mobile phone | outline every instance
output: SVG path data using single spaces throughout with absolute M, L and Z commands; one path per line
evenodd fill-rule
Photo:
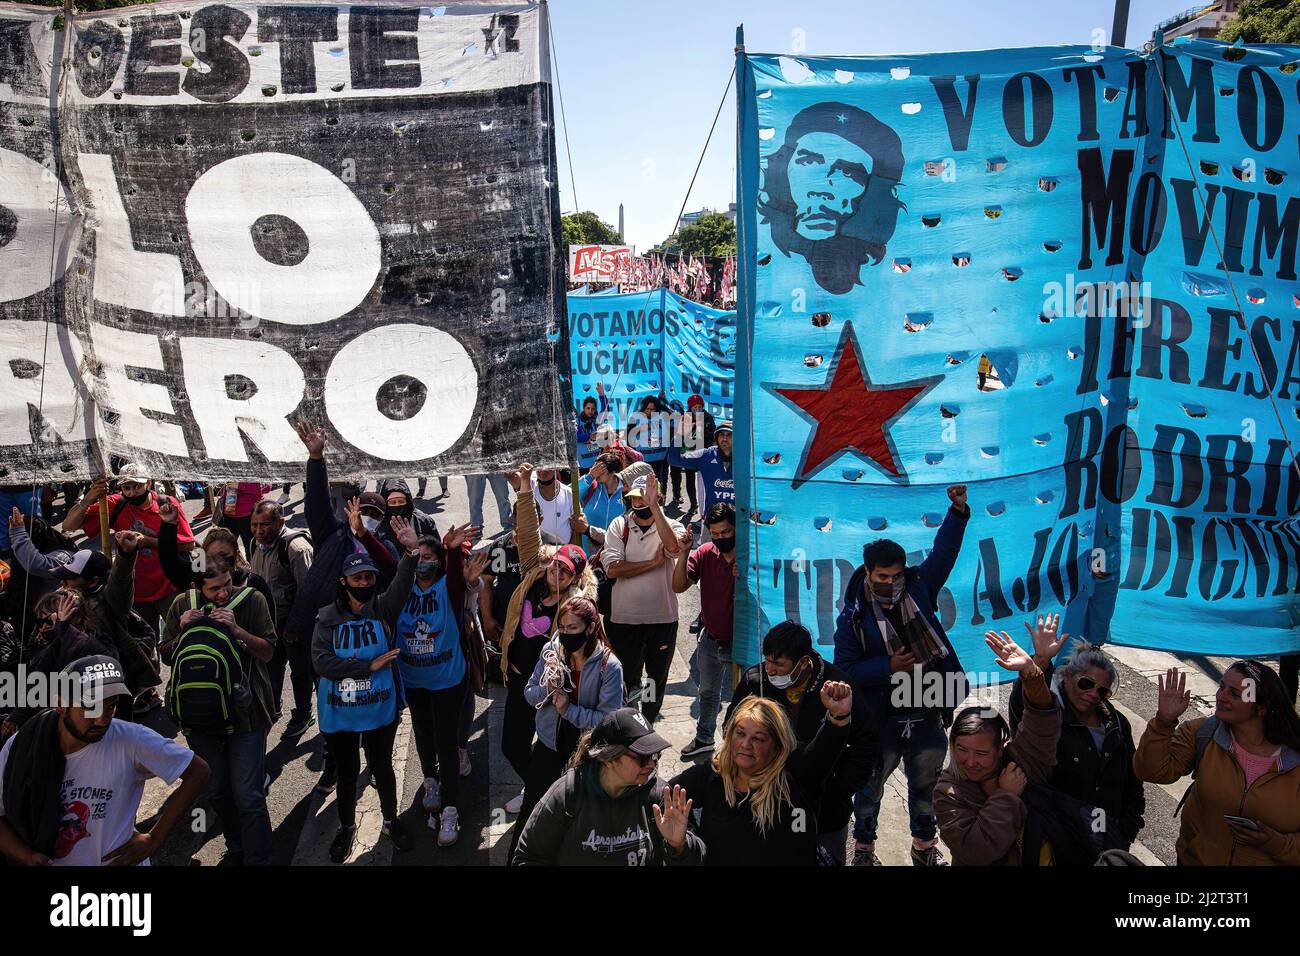
M 1238 825 L 1251 830 L 1257 831 L 1261 828 L 1254 820 L 1241 816 L 1228 814 L 1224 814 L 1224 819 L 1229 823 Z

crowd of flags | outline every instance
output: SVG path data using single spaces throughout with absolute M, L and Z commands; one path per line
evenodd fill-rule
M 736 295 L 736 264 L 734 255 L 726 257 L 719 266 L 710 264 L 709 260 L 691 255 L 672 258 L 653 254 L 648 256 L 635 256 L 620 260 L 616 265 L 611 284 L 624 293 L 666 288 L 686 298 L 709 305 L 729 307 L 734 306 Z

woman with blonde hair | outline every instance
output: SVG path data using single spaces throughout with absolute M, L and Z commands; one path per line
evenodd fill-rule
M 827 716 L 808 746 L 800 746 L 784 709 L 772 699 L 750 696 L 734 706 L 723 730 L 723 738 L 710 763 L 691 766 L 668 784 L 690 794 L 696 811 L 694 829 L 707 848 L 706 865 L 815 865 L 818 861 L 816 810 L 823 786 L 848 740 L 852 700 L 851 685 L 841 682 L 824 682 L 819 694 Z
M 520 562 L 521 579 L 508 604 L 501 636 L 501 665 L 507 689 L 500 750 L 522 780 L 528 780 L 537 710 L 525 697 L 525 688 L 548 642 L 556 632 L 560 606 L 569 598 L 580 596 L 595 600 L 597 584 L 584 550 L 571 544 L 556 548 L 542 545 L 538 512 L 531 483 L 532 465 L 524 462 L 518 470 L 515 540 Z M 519 813 L 524 803 L 523 791 L 504 806 L 507 813 Z

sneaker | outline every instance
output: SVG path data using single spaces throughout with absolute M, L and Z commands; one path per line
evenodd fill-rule
M 680 757 L 687 758 L 712 751 L 716 748 L 712 740 L 705 740 L 698 737 L 693 740 L 680 751 Z
M 414 845 L 413 839 L 399 819 L 385 821 L 382 828 L 382 832 L 389 837 L 397 850 L 404 852 L 410 851 Z
M 351 827 L 340 827 L 329 848 L 329 859 L 336 864 L 342 864 L 347 859 L 351 852 L 356 833 L 355 825 Z
M 472 771 L 470 756 L 468 748 L 458 748 L 459 764 L 459 777 L 468 777 Z
M 518 814 L 522 808 L 524 800 L 524 794 L 522 791 L 506 803 L 504 809 L 509 814 Z
M 855 843 L 855 847 L 852 862 L 852 866 L 883 866 L 883 864 L 874 852 L 874 848 L 869 848 L 865 845 L 861 843 Z
M 943 857 L 936 844 L 924 849 L 918 849 L 914 847 L 911 850 L 911 858 L 914 866 L 932 867 L 937 866 L 949 866 L 948 861 Z
M 333 791 L 336 785 L 337 779 L 337 769 L 331 764 L 327 764 L 320 777 L 316 785 L 316 790 L 324 793 L 328 793 Z
M 296 739 L 300 737 L 312 726 L 316 724 L 316 717 L 309 712 L 305 715 L 291 715 L 288 723 L 282 735 L 282 738 Z
M 437 842 L 439 846 L 444 847 L 450 846 L 457 842 L 459 832 L 458 811 L 456 807 L 446 807 L 442 812 Z
M 422 801 L 423 809 L 428 813 L 437 813 L 441 810 L 440 783 L 436 777 L 425 777 Z

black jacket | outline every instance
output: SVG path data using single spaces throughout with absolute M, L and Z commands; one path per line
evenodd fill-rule
M 60 716 L 54 708 L 41 711 L 21 726 L 12 743 L 2 781 L 5 818 L 25 844 L 53 859 L 62 815 L 61 789 L 66 767 L 66 758 L 59 744 L 58 731 Z
M 1132 768 L 1136 749 L 1128 719 L 1110 704 L 1104 704 L 1105 735 L 1101 752 L 1097 750 L 1089 729 L 1081 723 L 1063 698 L 1063 691 L 1055 695 L 1062 717 L 1056 763 L 1048 782 L 1055 788 L 1084 803 L 1105 810 L 1108 820 L 1118 820 L 1118 830 L 1107 827 L 1106 848 L 1129 849 L 1144 825 L 1145 799 L 1144 786 Z M 1014 734 L 1018 729 L 1024 708 L 1023 691 L 1017 681 L 1011 693 L 1009 705 L 1010 724 Z M 1046 676 L 1050 683 L 1053 668 L 1049 667 Z
M 851 815 L 853 794 L 866 785 L 879 758 L 879 733 L 866 702 L 860 694 L 855 694 L 848 740 L 824 785 L 817 813 L 821 832 L 833 832 L 846 825 Z M 799 743 L 806 746 L 811 742 L 821 725 L 826 713 L 819 696 L 822 685 L 828 681 L 853 682 L 847 674 L 815 654 L 815 669 L 810 685 L 797 703 L 791 701 L 786 691 L 772 687 L 762 664 L 750 667 L 741 676 L 726 714 L 729 719 L 733 707 L 749 696 L 768 697 L 780 703 L 790 719 Z

